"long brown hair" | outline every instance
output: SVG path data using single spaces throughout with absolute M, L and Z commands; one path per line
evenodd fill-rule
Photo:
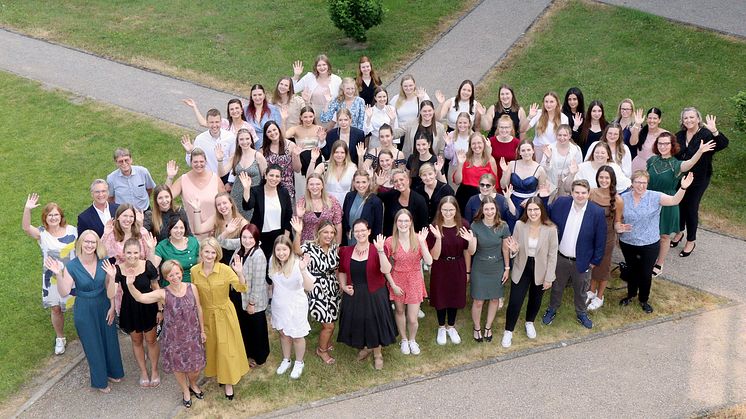
M 158 185 L 154 188 L 153 192 L 154 204 L 151 208 L 151 216 L 152 234 L 158 235 L 160 232 L 163 225 L 163 214 L 157 202 L 158 196 L 162 192 L 167 192 L 171 198 L 171 201 L 169 210 L 175 212 L 179 211 L 180 207 L 176 206 L 170 187 L 164 184 L 165 185 Z M 189 233 L 189 229 L 187 225 L 187 233 Z
M 130 229 L 131 237 L 137 239 L 141 238 L 139 227 L 137 220 L 137 213 L 132 205 L 128 203 L 120 204 L 115 214 L 113 225 L 114 225 L 114 233 L 116 241 L 119 242 L 123 241 L 125 237 L 125 232 L 122 228 L 120 224 L 118 219 L 123 212 L 130 210 L 133 212 L 134 221 Z
M 396 253 L 399 245 L 399 231 L 396 225 L 397 221 L 401 215 L 405 215 L 409 217 L 410 221 L 409 237 L 408 238 L 410 246 L 409 252 L 419 252 L 419 244 L 415 230 L 414 224 L 414 220 L 410 211 L 404 208 L 397 211 L 394 217 L 394 227 L 392 235 L 392 240 L 391 247 L 392 255 Z
M 495 199 L 491 196 L 487 196 L 482 199 L 481 204 L 471 224 L 480 221 L 484 224 L 484 210 L 485 205 L 490 204 L 494 204 L 496 209 L 494 224 L 491 228 L 495 231 L 504 225 L 505 221 L 501 219 L 500 212 L 500 208 Z M 485 174 L 488 175 L 492 174 Z
M 367 56 L 361 56 L 358 64 L 357 71 L 357 75 L 355 80 L 358 90 L 361 90 L 363 85 L 362 73 L 360 69 L 360 65 L 365 62 L 369 62 L 371 70 L 370 71 L 371 82 L 376 86 L 381 86 L 382 82 L 380 78 L 377 74 L 375 70 L 369 57 Z
M 549 226 L 553 226 L 554 225 L 550 218 L 544 205 L 542 201 L 538 196 L 530 197 L 526 202 L 525 209 L 520 219 L 524 224 L 528 223 L 528 204 L 536 204 L 539 208 L 541 213 L 540 222 L 541 224 Z
M 460 209 L 457 201 L 454 196 L 444 196 L 440 201 L 438 205 L 436 213 L 433 221 L 433 225 L 438 227 L 442 227 L 444 222 L 444 218 L 442 214 L 442 207 L 446 204 L 450 204 L 454 206 L 456 210 L 454 217 L 454 221 L 456 225 L 456 228 L 460 228 L 462 225 L 462 217 L 460 213 Z
M 215 210 L 215 221 L 214 230 L 216 236 L 220 235 L 225 229 L 226 220 L 224 216 L 217 210 L 217 199 L 224 197 L 228 199 L 231 205 L 231 216 L 234 218 L 239 218 L 245 221 L 244 217 L 239 213 L 236 205 L 231 196 L 229 192 L 222 192 L 217 194 L 214 200 Z M 233 238 L 237 237 L 239 232 L 234 232 L 229 238 Z

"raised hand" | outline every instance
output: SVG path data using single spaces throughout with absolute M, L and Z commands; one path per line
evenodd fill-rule
M 172 160 L 168 161 L 166 170 L 168 178 L 172 178 L 176 176 L 179 168 L 175 160 Z
M 635 111 L 634 118 L 635 123 L 637 126 L 641 126 L 644 121 L 643 109 L 640 105 Z
M 310 264 L 310 256 L 309 254 L 305 254 L 303 258 L 299 261 L 299 266 L 301 270 L 305 270 L 307 269 L 309 264 Z
M 324 93 L 324 97 L 327 102 L 327 103 L 331 102 L 332 98 L 333 98 L 330 92 L 328 91 Z M 327 104 L 327 108 L 328 110 L 328 106 Z
M 446 100 L 445 96 L 444 95 L 440 90 L 436 90 L 435 93 L 435 97 L 438 103 L 442 105 Z
M 430 224 L 427 228 L 434 237 L 436 240 L 442 238 L 442 234 L 439 228 L 440 227 L 435 226 L 432 224 Z
M 550 161 L 552 156 L 552 147 L 550 146 L 546 146 L 543 151 L 547 161 Z
M 242 219 L 239 217 L 234 217 L 226 226 L 224 232 L 228 235 L 232 234 L 238 230 L 241 225 Z
M 196 196 L 194 196 L 189 199 L 188 198 L 187 202 L 193 209 L 197 209 L 201 208 L 200 205 L 201 204 L 199 198 Z
M 310 103 L 311 96 L 311 92 L 309 88 L 305 88 L 301 93 L 301 95 L 304 101 L 308 104 Z
M 444 138 L 446 145 L 450 145 L 453 144 L 454 140 L 454 136 L 456 131 L 452 131 L 449 133 L 445 134 Z
M 182 101 L 185 105 L 186 105 L 192 108 L 196 108 L 197 107 L 196 103 L 193 99 L 189 98 L 182 99 Z
M 539 105 L 536 103 L 532 103 L 530 107 L 528 118 L 531 119 L 537 115 L 539 109 Z
M 40 196 L 36 193 L 31 193 L 33 194 L 28 195 L 27 200 L 25 204 L 25 209 L 32 210 L 38 207 L 39 207 L 38 201 Z
M 507 172 L 509 169 L 509 165 L 507 161 L 506 161 L 504 157 L 501 157 L 499 163 L 502 172 Z M 547 146 L 546 148 L 548 148 Z
M 459 164 L 464 164 L 466 161 L 467 156 L 465 151 L 463 150 L 459 150 L 457 153 L 457 159 Z
M 114 229 L 114 221 L 115 220 L 111 219 L 105 224 L 104 229 L 103 237 L 104 236 L 105 236 L 112 233 Z
M 694 174 L 690 171 L 681 181 L 681 187 L 684 188 L 688 188 L 693 182 L 694 178 Z
M 445 160 L 443 155 L 438 155 L 435 162 L 434 166 L 436 170 L 436 172 L 441 172 L 445 164 Z
M 550 195 L 550 187 L 549 182 L 544 182 L 539 185 L 537 189 L 538 193 L 538 196 L 542 197 L 546 197 Z
M 232 259 L 231 263 L 231 267 L 237 275 L 242 275 L 243 271 L 243 264 L 244 260 L 240 257 L 238 253 L 235 253 Z
M 215 153 L 216 157 L 219 162 L 223 160 L 224 160 L 225 155 L 221 144 L 220 143 L 217 143 L 216 147 L 215 145 Z
M 288 110 L 289 108 L 287 104 L 282 104 L 278 106 L 281 117 L 283 121 L 287 120 L 288 114 L 289 116 Z
M 519 244 L 512 236 L 508 236 L 505 240 L 507 246 L 511 253 L 516 254 L 519 250 Z
M 152 252 L 155 248 L 157 245 L 157 240 L 153 235 L 151 232 L 146 232 L 143 236 L 143 240 L 145 244 L 150 250 Z
M 239 174 L 239 180 L 241 183 L 244 189 L 250 189 L 252 185 L 252 180 L 248 173 L 249 172 L 243 171 Z
M 390 105 L 386 105 L 384 109 L 385 109 L 386 113 L 389 117 L 390 120 L 393 121 L 397 118 L 397 114 L 395 109 L 394 107 Z
M 374 240 L 373 244 L 377 251 L 384 251 L 385 237 L 381 234 L 379 234 Z
M 417 87 L 415 91 L 415 95 L 422 100 L 427 96 L 426 90 L 425 89 L 421 87 Z
M 710 132 L 714 134 L 714 133 L 718 132 L 716 125 L 716 121 L 717 117 L 715 115 L 711 115 L 707 114 L 705 119 L 705 121 L 706 119 L 705 126 Z
M 573 116 L 573 126 L 578 128 L 582 125 L 583 121 L 583 117 L 581 113 L 580 112 L 576 112 Z
M 716 148 L 716 144 L 714 140 L 711 140 L 707 142 L 700 142 L 699 149 L 699 151 L 703 153 L 712 151 Z
M 58 260 L 50 256 L 47 256 L 44 261 L 45 267 L 49 270 L 56 276 L 60 275 L 63 269 L 64 265 Z
M 107 275 L 111 278 L 113 278 L 116 274 L 116 267 L 110 263 L 111 262 L 107 259 L 103 259 L 105 260 L 102 263 L 102 268 Z
M 508 184 L 508 185 L 506 188 L 502 189 L 503 193 L 503 195 L 506 199 L 510 199 L 511 196 L 513 192 L 513 188 L 512 184 Z
M 303 72 L 304 66 L 303 68 L 303 63 L 301 60 L 297 60 L 292 64 L 293 70 L 294 78 L 298 78 Z
M 428 228 L 429 227 L 424 227 L 417 235 L 418 241 L 425 243 L 430 231 Z
M 362 164 L 362 158 L 364 157 L 366 149 L 365 146 L 366 145 L 362 142 L 358 142 L 355 147 L 358 158 L 361 166 Z
M 316 160 L 317 161 L 321 154 L 320 148 L 316 147 L 314 147 L 311 151 L 311 164 L 314 165 L 315 165 Z
M 326 138 L 327 134 L 327 132 L 323 127 L 319 126 L 319 127 L 317 130 L 317 135 L 321 142 L 324 142 Z
M 290 221 L 291 225 L 292 228 L 297 235 L 301 235 L 303 228 L 303 222 L 301 218 L 297 216 L 293 216 Z
M 365 112 L 366 120 L 370 120 L 373 114 L 373 107 L 369 105 L 366 105 L 365 108 Z
M 126 284 L 129 285 L 133 285 L 135 281 L 136 277 L 137 276 L 132 275 L 128 275 L 124 278 L 126 279 Z
M 191 153 L 194 147 L 188 134 L 184 134 L 181 139 L 181 144 L 184 149 L 187 153 Z
M 474 237 L 473 231 L 465 227 L 461 227 L 459 230 L 459 235 L 460 237 L 468 242 L 470 242 Z
M 477 102 L 475 106 L 476 110 L 479 115 L 483 115 L 486 113 L 486 109 L 481 103 Z
M 576 159 L 572 159 L 569 165 L 569 172 L 574 178 L 574 175 L 578 173 L 579 169 L 578 164 L 575 160 Z
M 304 216 L 306 211 L 304 199 L 303 201 L 299 200 L 296 204 L 296 216 L 302 219 Z

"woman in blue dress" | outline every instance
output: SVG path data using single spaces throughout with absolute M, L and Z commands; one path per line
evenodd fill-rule
M 68 296 L 74 284 L 77 291 L 74 309 L 74 319 L 76 330 L 81 341 L 89 366 L 91 378 L 91 386 L 104 393 L 109 393 L 111 389 L 109 382 L 120 382 L 124 374 L 116 329 L 113 322 L 115 316 L 113 300 L 116 288 L 114 279 L 116 270 L 106 258 L 106 249 L 96 233 L 91 230 L 86 230 L 80 235 L 75 247 L 77 257 L 65 265 L 55 258 L 47 257 L 44 265 L 58 277 L 57 286 L 60 296 Z

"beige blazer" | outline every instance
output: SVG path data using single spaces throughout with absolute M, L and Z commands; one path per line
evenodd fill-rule
M 557 260 L 558 246 L 558 235 L 556 226 L 551 226 L 541 225 L 538 246 L 536 250 L 534 274 L 535 285 L 540 285 L 545 282 L 552 283 L 555 279 L 555 272 Z M 517 221 L 514 228 L 513 237 L 519 245 L 518 255 L 515 257 L 512 272 L 512 281 L 517 284 L 519 282 L 527 262 L 528 237 L 529 227 L 521 221 Z
M 416 119 L 413 123 L 406 127 L 402 128 L 401 127 L 394 130 L 394 138 L 398 138 L 404 135 L 403 143 L 404 141 L 402 151 L 407 159 L 413 153 L 415 137 L 418 127 L 418 120 Z M 442 154 L 445 146 L 445 142 L 446 128 L 442 123 L 434 121 L 435 127 L 436 128 L 432 146 L 434 155 Z

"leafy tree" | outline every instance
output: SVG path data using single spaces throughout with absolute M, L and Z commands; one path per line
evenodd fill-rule
M 331 20 L 337 28 L 341 30 L 349 37 L 359 42 L 363 42 L 367 40 L 366 31 L 372 27 L 378 25 L 382 22 L 384 10 L 381 0 L 329 0 L 329 11 Z

